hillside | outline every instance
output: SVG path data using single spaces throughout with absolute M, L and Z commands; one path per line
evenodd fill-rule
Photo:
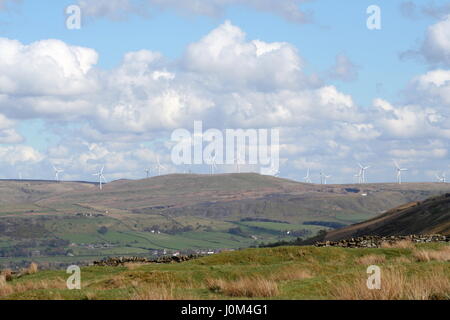
M 332 231 L 327 234 L 326 240 L 338 240 L 367 235 L 391 236 L 398 235 L 421 234 L 435 234 L 450 235 L 450 194 L 446 194 L 441 196 L 433 197 L 424 201 L 412 202 L 393 209 L 373 219 L 338 230 Z
M 176 299 L 191 300 L 218 299 L 222 300 L 235 299 L 286 299 L 290 300 L 357 299 L 365 300 L 378 299 L 398 300 L 407 299 L 450 299 L 450 247 L 445 243 L 409 244 L 402 243 L 389 248 L 367 249 L 357 249 L 302 247 L 284 247 L 265 249 L 250 249 L 232 252 L 227 252 L 181 263 L 163 264 L 148 264 L 130 263 L 115 267 L 104 267 L 92 266 L 82 268 L 81 290 L 67 290 L 66 283 L 68 276 L 65 270 L 40 271 L 36 272 L 36 268 L 28 268 L 21 277 L 9 277 L 9 281 L 0 280 L 0 300 L 28 299 L 37 300 L 169 300 Z M 383 269 L 381 290 L 368 290 L 367 285 L 367 267 L 374 264 Z
M 279 178 L 248 173 L 244 174 L 198 175 L 169 175 L 134 181 L 130 180 L 121 180 L 108 183 L 101 192 L 96 184 L 77 182 L 27 181 L 0 181 L 0 265 L 15 266 L 37 261 L 50 266 L 95 260 L 101 257 L 123 255 L 160 255 L 165 251 L 190 253 L 202 251 L 217 251 L 221 249 L 243 248 L 268 243 L 311 237 L 320 230 L 345 226 L 374 218 L 384 211 L 404 203 L 423 200 L 429 197 L 450 192 L 450 184 L 434 183 L 378 184 L 356 185 L 322 185 L 306 184 Z

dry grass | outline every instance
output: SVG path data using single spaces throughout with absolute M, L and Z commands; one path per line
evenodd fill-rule
M 38 271 L 38 265 L 36 263 L 32 262 L 28 268 L 23 271 L 23 274 L 29 275 L 36 274 Z
M 231 297 L 245 297 L 249 298 L 258 297 L 272 297 L 278 295 L 279 293 L 278 287 L 276 282 L 272 280 L 264 279 L 260 277 L 256 277 L 252 278 L 242 278 L 237 280 L 209 279 L 206 280 L 207 287 L 212 291 L 219 292 Z
M 356 259 L 355 260 L 356 263 L 362 265 L 375 265 L 384 263 L 386 261 L 386 257 L 384 255 L 380 255 L 370 254 L 371 255 L 366 255 L 358 258 Z
M 439 250 L 419 250 L 414 252 L 414 257 L 415 257 L 417 261 L 422 262 L 437 261 L 441 261 L 445 262 L 450 261 L 450 247 L 444 247 L 443 249 Z
M 5 277 L 5 279 L 7 282 L 12 281 L 13 275 L 12 270 L 8 269 L 6 269 L 2 271 L 1 270 L 0 275 L 1 275 Z
M 450 282 L 448 275 L 444 269 L 436 269 L 426 275 L 415 275 L 408 278 L 402 270 L 394 269 L 396 270 L 389 269 L 381 273 L 381 290 L 368 290 L 366 283 L 366 278 L 351 282 L 340 282 L 331 289 L 331 294 L 334 299 L 343 300 L 423 300 L 450 299 Z
M 32 281 L 22 282 L 15 284 L 11 284 L 4 282 L 2 285 L 0 280 L 0 297 L 8 296 L 14 294 L 22 293 L 35 290 L 61 289 L 66 289 L 66 284 L 64 279 L 57 279 L 55 280 L 50 280 Z
M 6 278 L 5 275 L 1 274 L 0 275 L 0 290 L 6 286 L 7 284 Z
M 175 300 L 174 292 L 173 287 L 150 287 L 146 288 L 142 288 L 138 289 L 131 295 L 130 300 Z
M 413 242 L 410 240 L 405 240 L 407 239 L 403 240 L 402 240 L 392 243 L 386 241 L 381 244 L 381 248 L 387 248 L 406 249 L 411 249 L 415 247 Z
M 135 270 L 142 266 L 147 265 L 148 264 L 142 263 L 125 263 L 124 265 L 127 269 L 131 271 L 134 270 Z
M 300 280 L 312 278 L 314 276 L 307 270 L 301 269 L 293 267 L 290 267 L 283 269 L 274 273 L 270 276 L 270 279 L 274 281 L 281 281 L 296 280 Z
M 134 288 L 134 292 L 130 295 L 129 300 L 157 300 L 161 301 L 166 300 L 194 300 L 195 298 L 188 293 L 184 292 L 185 288 L 184 287 L 182 293 L 176 290 L 176 286 L 172 283 L 173 284 L 168 284 L 163 286 L 158 284 L 157 286 L 153 285 L 142 287 L 142 286 Z
M 404 256 L 400 256 L 400 257 L 395 258 L 393 261 L 398 264 L 404 264 L 413 262 L 408 258 Z

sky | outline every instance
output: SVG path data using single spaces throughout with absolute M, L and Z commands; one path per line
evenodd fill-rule
M 280 133 L 280 176 L 301 181 L 309 168 L 313 182 L 319 182 L 319 171 L 332 176 L 328 183 L 352 183 L 360 163 L 371 168 L 365 174 L 369 182 L 395 182 L 394 160 L 410 171 L 404 172 L 403 181 L 436 181 L 436 175 L 450 170 L 449 152 L 450 122 L 450 1 L 358 0 L 337 1 L 329 0 L 70 0 L 0 0 L 0 179 L 50 179 L 54 177 L 53 166 L 64 169 L 63 180 L 93 180 L 92 174 L 104 166 L 107 180 L 144 178 L 146 167 L 156 174 L 155 165 L 159 157 L 165 173 L 185 172 L 208 173 L 208 165 L 178 166 L 171 161 L 171 132 L 181 128 L 192 130 L 195 121 L 203 121 L 204 128 L 229 129 L 278 129 Z M 68 29 L 66 8 L 75 4 L 81 12 L 81 29 Z M 380 29 L 368 29 L 367 22 L 371 15 L 366 11 L 371 4 L 380 8 Z M 235 166 L 218 166 L 217 172 L 232 172 Z M 243 166 L 242 171 L 254 171 L 254 166 Z

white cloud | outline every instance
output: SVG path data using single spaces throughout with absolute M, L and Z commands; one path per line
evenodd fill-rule
M 96 86 L 95 79 L 90 77 L 89 73 L 93 66 L 97 63 L 98 55 L 94 50 L 75 46 L 70 46 L 59 40 L 44 40 L 25 45 L 17 41 L 4 38 L 0 38 L 0 52 L 2 52 L 2 58 L 0 61 L 0 94 L 22 95 L 29 96 L 42 96 L 46 95 L 53 96 L 73 95 L 93 91 Z
M 301 72 L 302 68 L 302 60 L 293 46 L 287 43 L 266 43 L 262 41 L 247 41 L 245 33 L 239 28 L 227 21 L 199 41 L 190 45 L 187 50 L 183 59 L 183 63 L 186 70 L 202 75 L 204 80 L 211 82 L 210 86 L 232 90 L 251 87 L 258 90 L 271 90 L 279 88 L 295 88 L 305 83 L 304 76 Z
M 427 159 L 442 159 L 448 149 L 446 141 L 450 136 L 450 123 L 448 119 L 450 104 L 449 92 L 450 72 L 445 69 L 437 69 L 414 78 L 406 89 L 405 101 L 401 103 L 375 99 L 372 108 L 366 109 L 357 105 L 352 96 L 306 72 L 305 63 L 298 50 L 289 43 L 247 39 L 243 31 L 229 22 L 225 22 L 198 41 L 189 45 L 180 59 L 173 61 L 156 52 L 145 50 L 127 53 L 118 67 L 110 70 L 103 70 L 96 66 L 98 55 L 93 49 L 72 46 L 56 40 L 44 40 L 28 45 L 2 38 L 1 44 L 7 53 L 0 63 L 0 113 L 0 143 L 22 143 L 14 128 L 21 119 L 42 119 L 51 125 L 49 130 L 57 130 L 59 141 L 44 153 L 24 149 L 22 145 L 3 147 L 3 156 L 8 152 L 19 154 L 18 158 L 6 157 L 3 163 L 18 165 L 27 159 L 40 168 L 39 173 L 49 169 L 47 176 L 51 177 L 51 162 L 65 167 L 68 177 L 92 178 L 92 173 L 106 164 L 110 179 L 116 177 L 144 177 L 143 168 L 152 166 L 158 153 L 170 172 L 176 169 L 169 164 L 167 139 L 174 128 L 191 128 L 195 120 L 203 120 L 206 128 L 279 128 L 281 132 L 280 143 L 284 166 L 292 170 L 303 164 L 335 172 L 341 167 L 349 171 L 353 163 L 378 161 L 387 155 L 413 161 L 428 152 Z M 413 141 L 412 146 L 404 145 L 407 140 Z M 430 140 L 438 141 L 431 147 Z
M 0 147 L 0 162 L 9 165 L 14 165 L 22 163 L 33 164 L 40 162 L 44 159 L 44 155 L 36 150 L 29 146 L 21 145 L 14 145 L 16 146 Z
M 435 64 L 439 64 L 447 66 L 450 66 L 450 13 L 440 21 L 433 25 L 429 27 L 426 34 L 426 38 L 423 44 L 422 48 L 422 52 L 427 60 L 431 63 Z

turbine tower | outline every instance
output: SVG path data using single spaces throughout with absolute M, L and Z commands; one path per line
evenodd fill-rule
M 236 161 L 237 173 L 241 173 L 241 168 L 240 166 L 241 162 L 240 164 L 241 160 L 240 154 L 241 153 L 237 152 Z
M 361 175 L 362 177 L 361 172 L 361 171 L 360 169 L 358 173 L 354 175 L 354 178 L 357 178 L 357 183 L 360 184 L 361 184 Z
M 308 167 L 307 174 L 304 178 L 304 179 L 306 183 L 310 183 L 311 184 L 312 182 L 310 176 L 310 170 Z
M 210 158 L 210 171 L 211 175 L 214 175 L 217 168 L 216 155 L 214 155 L 214 156 Z
M 65 171 L 61 169 L 56 168 L 53 164 L 53 168 L 55 173 L 55 181 L 57 182 L 61 181 L 59 179 L 59 174 Z
M 103 174 L 104 169 L 104 165 L 101 170 L 97 173 L 93 174 L 93 176 L 98 176 L 99 180 L 99 187 L 101 191 L 103 187 L 102 185 L 102 182 L 106 183 L 106 180 Z
M 364 166 L 360 163 L 359 162 L 360 172 L 360 183 L 364 184 L 366 183 L 365 174 L 366 170 L 370 168 L 370 166 Z
M 156 170 L 157 168 L 158 176 L 162 175 L 161 174 L 161 170 L 163 170 L 166 168 L 161 164 L 160 159 L 158 155 L 157 159 Z
M 320 178 L 321 184 L 325 184 L 326 186 L 327 182 L 327 178 L 328 179 L 332 177 L 329 175 L 324 174 L 321 170 L 320 174 Z
M 438 180 L 438 182 L 445 183 L 446 183 L 446 173 L 444 172 L 443 171 L 442 176 L 439 176 L 437 173 L 436 176 Z
M 146 178 L 148 179 L 149 178 L 150 170 L 151 169 L 145 169 L 144 172 L 146 172 Z
M 394 160 L 393 159 L 397 173 L 397 180 L 398 184 L 401 184 L 402 182 L 402 172 L 407 171 L 409 170 L 405 168 L 401 168 L 398 163 Z

